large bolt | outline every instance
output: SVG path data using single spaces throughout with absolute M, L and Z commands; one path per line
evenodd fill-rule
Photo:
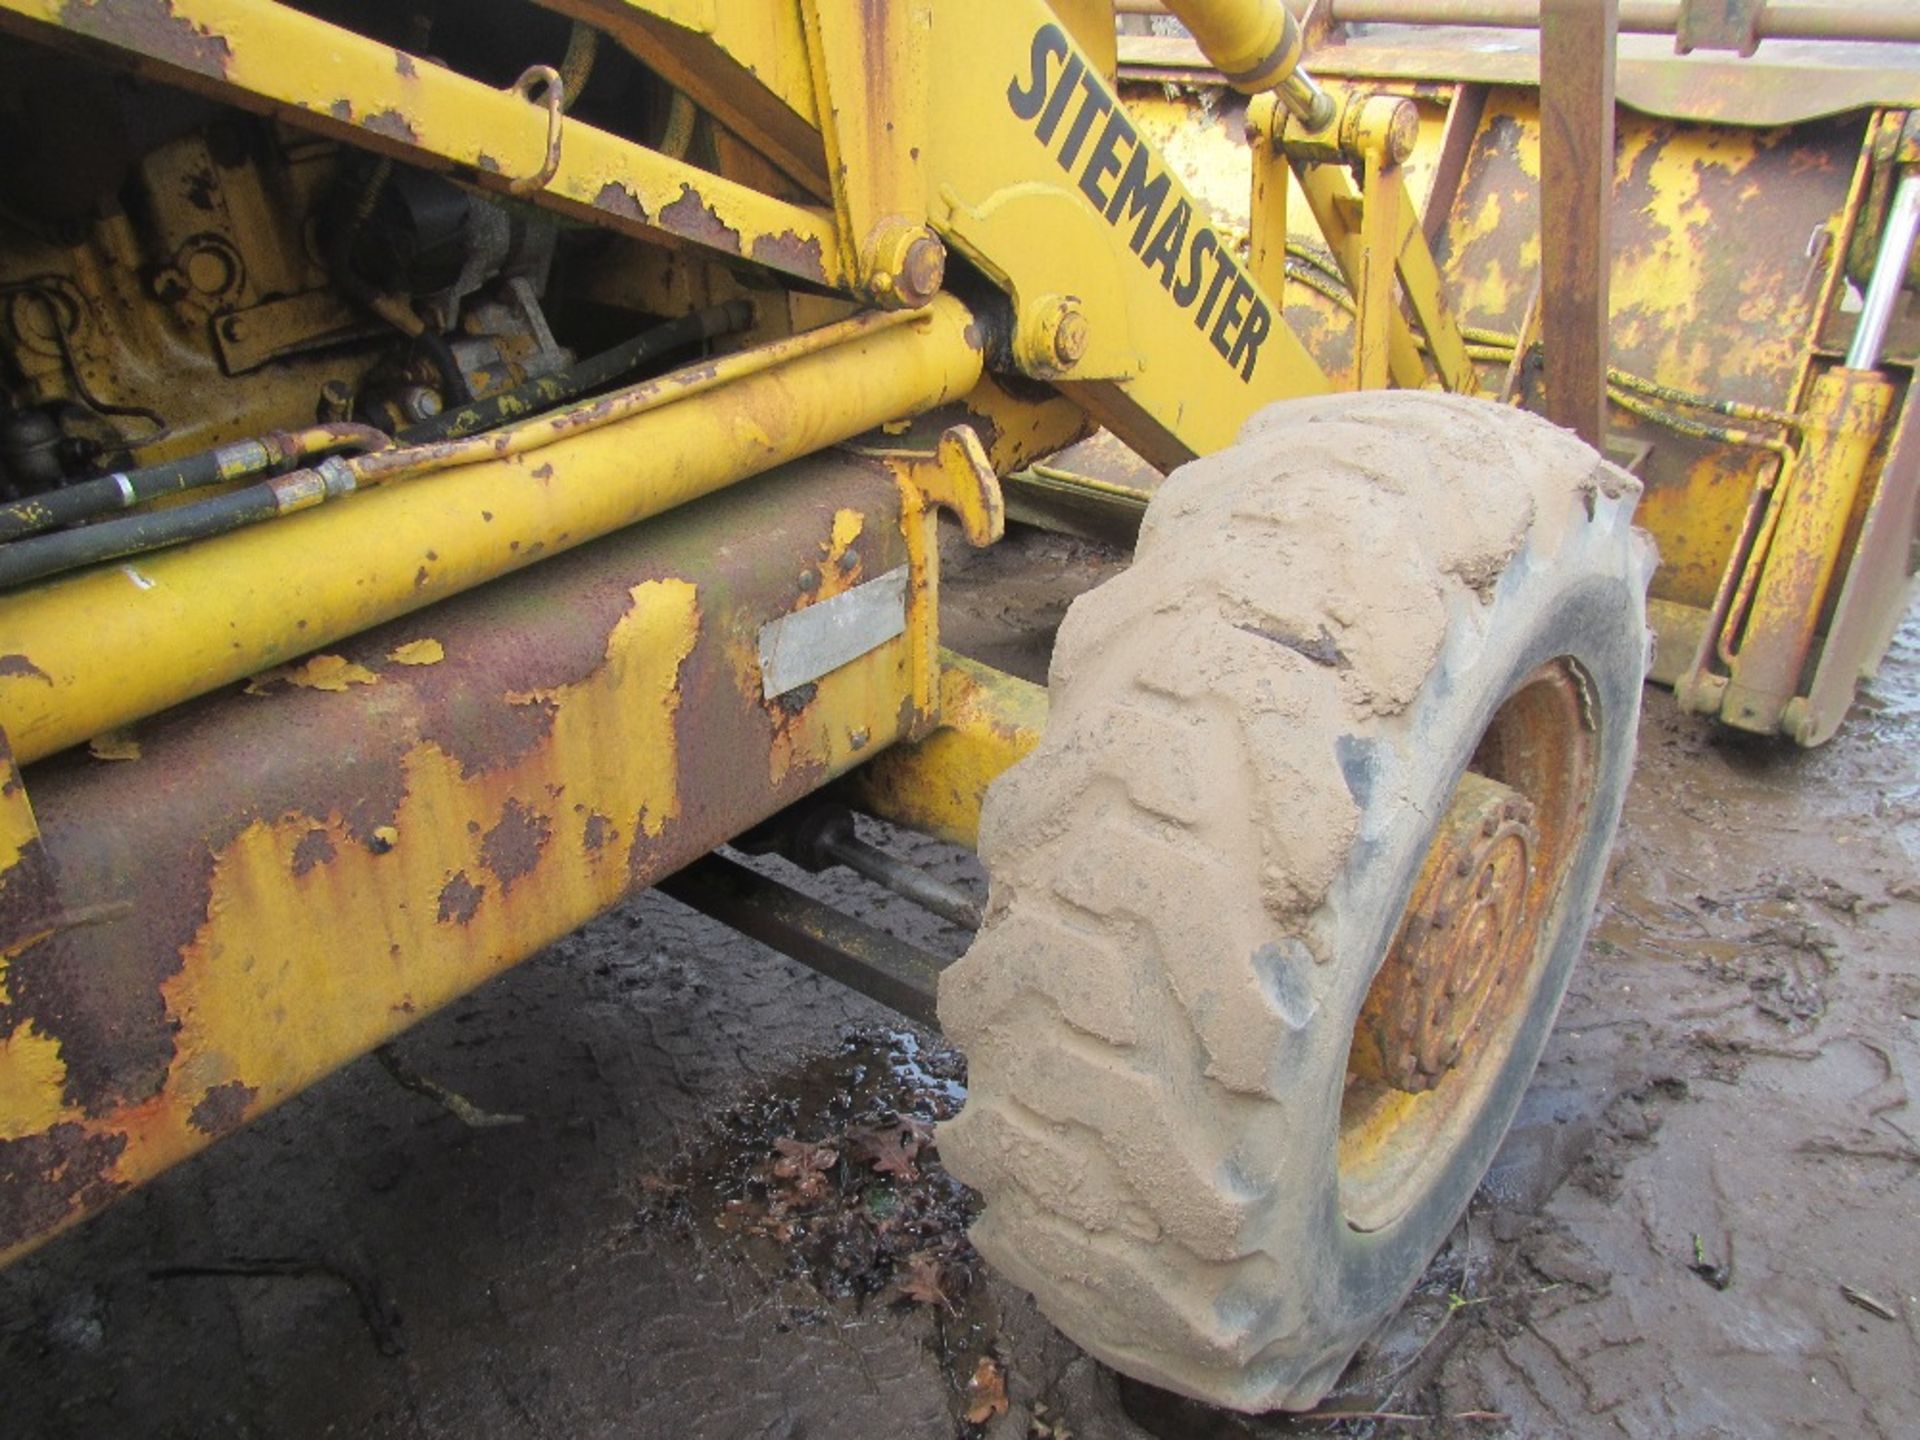
M 1089 326 L 1085 315 L 1076 307 L 1069 305 L 1060 315 L 1055 325 L 1053 335 L 1053 347 L 1055 359 L 1064 368 L 1072 368 L 1085 356 L 1090 338 Z
M 1417 146 L 1419 130 L 1418 111 L 1413 102 L 1402 97 L 1376 94 L 1357 107 L 1349 109 L 1346 122 L 1351 132 L 1345 139 L 1353 152 L 1362 155 L 1377 151 L 1392 165 L 1403 164 Z
M 938 294 L 944 279 L 945 247 L 930 229 L 896 216 L 883 220 L 869 237 L 863 255 L 868 291 L 878 303 L 900 308 L 916 308 L 926 305 Z
M 1091 337 L 1090 323 L 1075 298 L 1056 294 L 1045 296 L 1022 314 L 1016 329 L 1015 345 L 1016 359 L 1027 373 L 1049 376 L 1073 370 L 1087 354 Z

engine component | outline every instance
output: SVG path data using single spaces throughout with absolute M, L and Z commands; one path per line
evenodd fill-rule
M 27 409 L 9 413 L 0 420 L 0 492 L 10 499 L 38 493 L 60 485 L 64 472 L 62 453 L 64 436 L 56 420 L 43 409 Z

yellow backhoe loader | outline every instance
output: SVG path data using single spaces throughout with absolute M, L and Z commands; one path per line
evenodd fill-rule
M 969 1058 L 969 1096 L 940 1153 L 984 1199 L 976 1245 L 1082 1346 L 1132 1376 L 1242 1410 L 1310 1405 L 1408 1291 L 1465 1206 L 1516 1110 L 1580 951 L 1627 783 L 1648 665 L 1690 711 L 1803 746 L 1832 736 L 1910 593 L 1920 449 L 1910 402 L 1920 168 L 1920 10 L 1764 0 L 1165 0 L 0 0 L 0 1259 L 18 1257 L 634 892 L 654 885 L 948 1033 Z M 994 546 L 1009 518 L 1124 537 L 1134 560 L 1068 611 L 1043 689 L 941 646 L 940 543 Z M 847 863 L 978 930 L 953 965 L 723 854 L 736 841 Z M 831 805 L 977 849 L 991 878 L 984 915 L 933 877 L 853 846 Z

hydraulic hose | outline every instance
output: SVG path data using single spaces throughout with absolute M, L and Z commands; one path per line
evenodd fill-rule
M 342 461 L 332 460 L 199 502 L 21 540 L 0 547 L 0 591 L 81 567 L 215 536 L 314 505 L 356 488 L 351 472 Z
M 618 380 L 641 365 L 685 347 L 749 328 L 755 314 L 751 302 L 737 300 L 708 308 L 645 331 L 627 342 L 580 362 L 557 374 L 538 378 L 465 406 L 448 410 L 399 432 L 402 444 L 414 445 L 467 436 L 524 416 L 555 407 Z
M 329 450 L 352 449 L 363 453 L 385 449 L 392 443 L 383 432 L 365 425 L 333 424 L 274 434 L 205 451 L 177 460 L 100 477 L 39 496 L 0 505 L 0 543 L 85 521 L 121 509 L 129 509 L 155 499 L 207 486 L 253 477 L 286 462 L 310 458 Z
M 228 447 L 167 465 L 91 481 L 39 500 L 1 508 L 0 545 L 0 591 L 97 563 L 208 538 L 283 515 L 359 488 L 352 467 L 321 465 L 203 502 L 31 539 L 18 538 L 171 493 L 260 473 L 285 460 L 347 446 L 370 452 L 391 447 L 385 434 L 368 426 L 330 425 Z M 537 411 L 550 409 L 614 381 L 650 359 L 751 325 L 752 303 L 737 299 L 658 326 L 564 371 L 443 414 L 401 433 L 400 442 L 409 446 L 465 437 Z M 9 510 L 24 512 L 8 530 Z

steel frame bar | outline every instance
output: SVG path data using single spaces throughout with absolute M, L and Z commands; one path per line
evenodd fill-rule
M 831 194 L 797 4 L 767 6 L 705 0 L 533 0 L 542 7 L 603 30 L 733 132 L 745 138 L 787 176 L 811 194 L 826 200 Z
M 1541 293 L 1547 417 L 1602 450 L 1606 431 L 1611 216 L 1614 180 L 1614 87 L 1617 41 L 1618 0 L 1544 0 L 1541 15 L 1541 273 L 1554 279 Z
M 977 846 L 981 807 L 991 781 L 1037 746 L 1047 716 L 1046 689 L 944 650 L 940 653 L 939 728 L 923 739 L 885 752 L 849 776 L 842 786 L 849 804 L 875 815 L 966 848 Z
M 92 0 L 0 0 L 0 23 L 34 39 L 81 43 L 98 56 L 245 109 L 282 116 L 308 128 L 430 169 L 450 170 L 467 183 L 526 199 L 640 238 L 701 246 L 822 286 L 841 286 L 848 279 L 830 214 L 780 200 L 570 118 L 560 122 L 558 156 L 549 156 L 549 113 L 512 89 L 497 90 L 441 66 L 269 0 L 172 0 L 165 21 L 145 20 L 145 8 Z
M 720 855 L 708 855 L 657 886 L 666 895 L 865 995 L 923 1025 L 938 1029 L 936 1003 L 939 974 L 951 961 L 862 922 L 779 881 Z

